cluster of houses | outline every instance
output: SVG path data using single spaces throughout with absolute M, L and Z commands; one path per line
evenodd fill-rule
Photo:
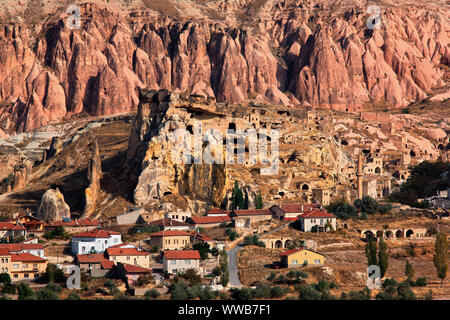
M 132 287 L 140 277 L 153 275 L 150 253 L 130 243 L 123 243 L 121 233 L 101 229 L 101 222 L 97 220 L 87 219 L 46 222 L 27 213 L 16 216 L 4 222 L 0 222 L 0 259 L 0 272 L 9 273 L 13 281 L 36 279 L 46 269 L 47 263 L 43 245 L 37 242 L 39 237 L 59 227 L 63 227 L 68 233 L 72 234 L 70 247 L 76 263 L 82 271 L 89 272 L 92 276 L 99 277 L 113 274 L 121 276 Z M 192 268 L 202 275 L 206 275 L 206 268 L 202 266 L 200 252 L 191 248 L 198 243 L 206 243 L 220 250 L 225 249 L 225 242 L 215 240 L 199 232 L 200 229 L 221 226 L 250 227 L 252 223 L 274 219 L 289 222 L 297 221 L 302 231 L 311 231 L 314 227 L 318 232 L 336 228 L 336 217 L 317 204 L 285 204 L 263 209 L 229 210 L 215 209 L 209 210 L 205 216 L 195 217 L 185 213 L 168 213 L 165 218 L 156 220 L 146 220 L 146 224 L 158 227 L 160 231 L 152 233 L 148 241 L 151 247 L 158 248 L 162 254 L 162 271 L 171 275 Z M 318 265 L 323 264 L 323 255 L 304 247 L 286 251 L 281 256 L 281 267 L 294 267 L 309 264 Z M 21 243 L 12 243 L 11 239 L 24 238 Z

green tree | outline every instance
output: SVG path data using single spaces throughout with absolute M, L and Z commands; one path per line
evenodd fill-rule
M 334 202 L 330 203 L 330 205 L 326 206 L 327 211 L 332 213 L 336 215 L 339 219 L 341 219 L 345 220 L 350 218 L 354 218 L 358 217 L 358 213 L 355 207 L 347 202 L 346 198 L 344 197 L 343 197 L 338 200 Z
M 232 209 L 245 209 L 245 200 L 243 192 L 239 185 L 237 181 L 235 181 L 234 187 L 232 191 Z
M 373 214 L 375 213 L 379 210 L 379 206 L 376 200 L 372 198 L 369 196 L 363 196 L 362 199 L 358 199 L 354 201 L 354 206 L 358 209 L 363 213 L 369 214 Z
M 368 266 L 374 265 L 378 265 L 377 256 L 377 245 L 375 241 L 371 240 L 366 243 L 366 249 L 365 249 L 367 260 L 368 258 Z
M 36 296 L 37 300 L 59 300 L 59 297 L 57 293 L 48 289 L 41 289 L 43 290 L 39 290 L 36 292 Z
M 221 270 L 220 282 L 223 287 L 225 287 L 228 285 L 229 281 L 228 261 L 228 255 L 224 248 L 220 253 L 219 260 L 219 266 Z
M 65 300 L 81 300 L 81 297 L 75 292 L 71 292 L 67 297 Z
M 64 274 L 62 270 L 56 265 L 49 262 L 46 268 L 46 271 L 42 276 L 43 281 L 47 283 L 50 282 L 55 282 L 59 283 L 64 281 Z
M 193 245 L 193 249 L 199 251 L 201 259 L 204 260 L 208 258 L 208 254 L 210 251 L 210 246 L 208 243 L 204 242 L 202 243 L 197 243 Z
M 255 204 L 255 208 L 258 209 L 262 209 L 263 207 L 263 201 L 260 191 L 258 191 L 257 195 L 256 193 Z
M 11 283 L 11 279 L 9 274 L 7 273 L 1 273 L 0 276 L 0 284 L 2 283 L 6 285 L 9 285 Z
M 448 248 L 447 237 L 444 233 L 440 233 L 436 235 L 435 246 L 435 253 L 433 259 L 434 265 L 435 265 L 438 277 L 441 279 L 441 285 L 443 285 L 445 279 L 447 274 L 447 270 Z
M 405 277 L 406 275 L 408 279 L 412 279 L 414 275 L 415 272 L 412 266 L 409 261 L 410 260 L 406 260 L 405 271 Z
M 381 237 L 378 244 L 378 265 L 380 268 L 381 278 L 383 278 L 385 274 L 388 267 L 388 261 L 389 259 L 387 251 L 387 246 L 382 237 Z

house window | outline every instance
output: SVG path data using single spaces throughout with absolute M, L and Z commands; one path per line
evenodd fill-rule
M 113 257 L 113 260 L 116 261 L 116 257 Z
M 130 260 L 130 256 L 127 256 L 127 260 Z
M 14 276 L 14 278 L 18 278 L 18 274 L 14 274 L 13 278 Z
M 173 265 L 176 264 L 176 260 L 172 260 L 169 262 Z
M 28 268 L 28 264 L 23 264 L 23 268 Z
M 18 269 L 19 268 L 19 264 L 13 264 L 13 269 Z
M 3 264 L 4 262 L 4 258 L 3 257 L 1 261 L 2 261 Z
M 321 263 L 319 259 L 317 259 L 313 262 L 316 264 L 320 264 Z
M 34 275 L 34 278 L 38 278 L 39 276 L 38 272 L 37 274 L 36 272 Z
M 291 263 L 293 265 L 297 265 L 298 264 L 298 260 L 292 260 Z
M 114 240 L 114 243 L 118 243 L 118 239 L 116 237 Z
M 304 260 L 303 264 L 308 264 L 308 261 L 306 260 Z
M 33 264 L 33 268 L 37 268 L 37 264 Z
M 185 263 L 186 264 L 191 264 L 191 261 L 190 260 L 186 260 Z
M 29 274 L 27 273 L 25 273 L 24 276 L 24 278 L 29 278 Z

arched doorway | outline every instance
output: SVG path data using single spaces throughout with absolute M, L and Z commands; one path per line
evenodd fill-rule
M 409 238 L 413 236 L 414 236 L 414 231 L 410 229 L 406 231 L 406 237 Z
M 291 241 L 290 240 L 286 240 L 285 243 L 284 248 L 289 248 L 290 244 L 291 246 Z
M 381 171 L 380 167 L 376 167 L 375 169 L 375 173 L 378 174 L 382 173 L 381 172 Z
M 303 184 L 302 189 L 303 190 L 309 190 L 309 186 L 307 184 Z
M 398 238 L 402 238 L 404 237 L 403 230 L 397 230 L 395 234 L 396 237 Z
M 393 238 L 394 236 L 393 232 L 391 230 L 387 230 L 385 234 L 387 239 Z
M 282 248 L 283 246 L 282 241 L 281 240 L 277 240 L 275 243 L 275 248 Z
M 378 230 L 376 233 L 376 237 L 378 238 L 382 238 L 383 236 L 383 231 L 382 230 Z

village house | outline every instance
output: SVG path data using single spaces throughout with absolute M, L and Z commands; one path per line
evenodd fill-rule
M 187 220 L 187 223 L 191 224 L 195 229 L 200 228 L 209 228 L 216 227 L 223 223 L 227 223 L 231 222 L 231 218 L 228 216 L 204 216 L 200 217 L 192 217 Z
M 274 218 L 283 221 L 293 221 L 297 220 L 298 216 L 303 214 L 306 212 L 310 211 L 314 208 L 320 208 L 320 205 L 312 204 L 301 204 L 293 203 L 291 204 L 274 205 L 269 209 L 274 213 Z
M 170 212 L 166 213 L 166 218 L 174 220 L 181 222 L 185 222 L 192 216 L 190 212 L 182 212 L 176 211 L 178 212 Z
M 9 222 L 0 222 L 0 239 L 2 239 L 8 242 L 9 242 L 14 239 L 23 238 L 21 237 L 26 238 L 27 233 L 26 232 L 26 228 L 20 224 L 16 224 Z
M 191 227 L 191 225 L 187 223 L 178 221 L 179 220 L 174 220 L 169 218 L 166 218 L 162 219 L 150 222 L 149 225 L 153 225 L 159 227 L 161 231 L 164 230 L 189 230 Z
M 117 266 L 118 271 L 119 275 L 123 278 L 129 287 L 132 287 L 138 281 L 140 277 L 145 276 L 151 276 L 152 274 L 152 269 L 146 268 L 139 266 L 125 263 L 121 263 L 119 262 Z
M 270 220 L 272 219 L 273 213 L 270 209 L 244 209 L 240 210 L 236 209 L 231 212 L 230 217 L 234 219 L 237 218 L 249 219 L 251 223 L 259 221 L 263 221 Z
M 46 223 L 45 222 L 44 227 L 45 231 L 51 231 L 58 227 L 63 227 L 65 231 L 71 234 L 74 233 L 78 233 L 82 231 L 89 231 L 97 229 L 100 225 L 100 221 L 98 220 L 86 218 L 87 219 L 77 219 L 69 221 L 57 221 Z
M 81 271 L 89 271 L 93 269 L 101 269 L 102 267 L 101 263 L 105 261 L 109 261 L 109 260 L 105 258 L 104 254 L 81 254 L 76 256 L 76 262 L 79 266 Z
M 324 264 L 324 255 L 312 250 L 303 247 L 295 249 L 292 249 L 285 252 L 281 253 L 280 258 L 280 262 L 282 267 L 287 268 L 291 268 L 304 266 L 309 265 L 319 266 Z
M 175 274 L 180 271 L 184 271 L 188 269 L 192 269 L 196 270 L 200 274 L 202 274 L 200 267 L 200 253 L 196 250 L 185 250 L 183 251 L 164 251 L 163 256 L 163 271 L 166 271 L 171 274 Z
M 304 232 L 309 232 L 316 228 L 317 232 L 323 232 L 328 231 L 327 227 L 331 226 L 333 230 L 336 230 L 336 217 L 332 214 L 328 213 L 325 209 L 313 209 L 303 214 L 298 217 L 298 221 L 300 226 L 300 230 Z
M 102 230 L 90 230 L 92 231 L 83 232 L 72 236 L 72 253 L 76 255 L 80 254 L 95 253 L 102 253 L 111 246 L 116 245 L 122 243 L 121 238 L 121 234 L 117 232 Z
M 47 260 L 43 258 L 33 255 L 29 253 L 11 253 L 8 249 L 4 248 L 0 248 L 0 270 L 3 274 L 3 272 L 8 273 L 13 281 L 29 280 L 33 280 L 39 277 L 46 270 L 47 264 Z
M 115 248 L 111 247 L 106 249 L 105 256 L 109 261 L 113 261 L 115 264 L 120 263 L 137 265 L 146 268 L 150 268 L 150 261 L 149 252 L 141 251 L 136 248 Z
M 27 213 L 26 214 L 22 214 L 8 220 L 6 221 L 12 223 L 16 225 L 20 225 L 26 228 L 27 232 L 27 237 L 31 237 L 32 238 L 37 237 L 41 237 L 44 233 L 44 221 Z
M 36 243 L 27 243 L 21 242 L 23 243 L 8 243 L 0 244 L 0 248 L 4 248 L 8 250 L 9 250 L 10 253 L 27 253 L 43 258 L 45 258 L 44 248 L 42 244 Z
M 164 250 L 178 250 L 183 248 L 190 244 L 190 234 L 182 231 L 176 230 L 169 230 L 167 231 L 162 231 L 154 233 L 150 235 L 150 246 L 156 246 Z

